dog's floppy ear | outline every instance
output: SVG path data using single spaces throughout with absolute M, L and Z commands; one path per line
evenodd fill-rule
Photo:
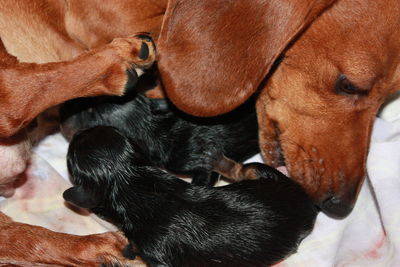
M 199 116 L 211 116 L 228 112 L 244 102 L 257 88 L 270 70 L 272 64 L 294 38 L 321 13 L 336 0 L 181 0 L 170 0 L 166 13 L 158 44 L 159 59 L 158 64 L 164 87 L 168 96 L 177 107 L 188 113 Z
M 88 209 L 98 207 L 99 203 L 100 205 L 101 198 L 95 194 L 92 193 L 86 190 L 81 186 L 74 186 L 64 191 L 63 196 L 64 199 L 69 202 L 79 207 Z

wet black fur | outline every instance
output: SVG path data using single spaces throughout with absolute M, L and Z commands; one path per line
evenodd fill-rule
M 124 137 L 123 133 L 114 128 L 98 126 L 84 131 L 76 135 L 71 142 L 67 157 L 72 182 L 75 186 L 63 192 L 65 199 L 79 206 L 90 209 L 98 215 L 109 220 L 122 229 L 130 241 L 132 249 L 125 251 L 139 254 L 150 266 L 189 267 L 201 266 L 206 267 L 258 267 L 270 265 L 285 258 L 296 250 L 300 242 L 312 229 L 317 213 L 316 209 L 301 187 L 276 170 L 261 163 L 249 164 L 258 171 L 259 180 L 248 180 L 221 187 L 207 187 L 190 184 L 152 165 L 139 144 Z
M 213 118 L 195 118 L 178 111 L 173 105 L 164 100 L 149 99 L 136 91 L 147 90 L 142 88 L 151 84 L 151 74 L 141 78 L 137 87 L 131 89 L 125 97 L 107 97 L 83 98 L 67 102 L 61 108 L 62 131 L 67 138 L 78 130 L 100 125 L 107 125 L 116 127 L 136 142 L 155 166 L 166 169 L 174 173 L 191 175 L 194 183 L 200 185 L 212 185 L 216 179 L 216 174 L 210 175 L 215 163 L 223 154 L 236 161 L 242 162 L 259 152 L 257 119 L 253 100 L 231 113 Z

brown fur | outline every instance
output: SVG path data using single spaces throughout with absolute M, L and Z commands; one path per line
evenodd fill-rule
M 0 88 L 2 102 L 0 106 L 0 137 L 11 136 L 26 125 L 41 112 L 50 107 L 76 97 L 91 96 L 102 94 L 110 94 L 121 95 L 127 80 L 126 70 L 130 67 L 131 63 L 141 63 L 136 56 L 142 42 L 139 38 L 133 38 L 115 39 L 108 45 L 84 53 L 69 61 L 40 64 L 32 63 L 22 63 L 5 51 L 5 47 L 0 43 L 0 49 L 3 55 L 0 72 L 1 81 Z M 154 56 L 148 60 L 144 63 L 154 61 Z
M 124 1 L 94 1 L 34 0 L 30 1 L 18 0 L 5 0 L 0 2 L 0 144 L 3 153 L 1 161 L 7 163 L 0 176 L 0 194 L 11 195 L 13 182 L 17 175 L 25 169 L 29 146 L 25 127 L 41 112 L 53 106 L 72 98 L 104 94 L 115 95 L 122 95 L 127 78 L 126 70 L 133 66 L 147 66 L 154 61 L 155 55 L 152 43 L 146 41 L 150 48 L 150 57 L 145 60 L 138 59 L 138 52 L 144 40 L 136 37 L 128 37 L 138 32 L 147 31 L 157 31 L 160 27 L 162 11 L 158 3 L 140 0 Z M 103 262 L 119 262 L 125 264 L 134 263 L 123 258 L 121 252 L 127 241 L 120 234 L 108 233 L 99 235 L 77 236 L 58 233 L 39 227 L 14 222 L 0 212 L 0 235 L 2 240 L 0 248 L 0 265 L 33 265 L 48 264 L 52 266 L 98 266 Z M 7 164 L 10 159 L 12 164 Z
M 258 90 L 260 95 L 256 104 L 260 130 L 260 145 L 265 162 L 277 167 L 282 163 L 280 159 L 281 152 L 291 177 L 302 184 L 318 205 L 327 213 L 339 217 L 347 216 L 352 209 L 365 175 L 365 167 L 372 125 L 377 110 L 387 96 L 399 87 L 400 37 L 398 16 L 400 8 L 400 2 L 393 0 L 339 0 L 335 1 L 281 0 L 230 1 L 214 0 L 201 1 L 189 0 L 184 1 L 172 0 L 169 6 L 158 44 L 159 58 L 158 64 L 167 95 L 178 107 L 191 114 L 204 116 L 217 115 L 233 109 Z M 340 74 L 345 74 L 354 85 L 370 92 L 366 95 L 350 95 L 340 94 L 335 91 L 335 84 Z M 272 64 L 279 55 L 286 56 L 275 72 L 270 72 Z
M 373 118 L 384 98 L 399 86 L 399 19 L 400 2 L 393 0 L 260 0 L 248 1 L 202 0 L 170 0 L 167 7 L 167 1 L 145 0 L 84 1 L 76 0 L 2 0 L 0 4 L 0 37 L 5 46 L 0 48 L 0 115 L 0 137 L 7 137 L 15 133 L 39 113 L 49 107 L 70 98 L 86 95 L 105 94 L 121 94 L 126 77 L 123 73 L 131 59 L 132 46 L 126 45 L 126 40 L 135 43 L 135 39 L 121 39 L 107 45 L 115 37 L 125 37 L 139 31 L 152 32 L 156 38 L 159 32 L 159 65 L 166 93 L 179 108 L 196 115 L 215 115 L 232 110 L 259 89 L 260 93 L 257 103 L 262 154 L 268 164 L 279 165 L 277 150 L 280 144 L 291 176 L 302 184 L 318 204 L 333 195 L 344 202 L 344 210 L 332 215 L 346 216 L 352 208 L 365 173 L 365 163 Z M 58 250 L 58 234 L 43 234 L 26 225 L 11 235 L 2 224 L 0 233 L 8 238 L 21 236 L 34 242 L 52 242 L 54 250 L 71 254 L 66 250 Z M 345 73 L 358 87 L 371 92 L 366 96 L 348 96 L 335 93 L 334 84 L 339 73 Z M 274 60 L 283 53 L 287 56 L 274 73 L 270 71 Z M 0 259 L 10 256 L 10 251 L 6 249 L 0 253 Z M 63 236 L 74 244 L 75 236 Z M 160 23 L 165 12 L 165 19 L 162 29 Z
M 354 205 L 365 175 L 367 157 L 372 125 L 377 111 L 387 96 L 400 86 L 399 75 L 400 35 L 397 29 L 400 25 L 398 18 L 400 3 L 396 1 L 353 1 L 341 0 L 317 20 L 296 42 L 286 53 L 286 59 L 272 76 L 263 90 L 258 102 L 258 112 L 261 126 L 260 136 L 263 155 L 270 164 L 274 160 L 273 154 L 267 153 L 276 149 L 271 141 L 278 138 L 284 153 L 287 167 L 292 176 L 302 184 L 318 203 L 333 195 L 348 205 L 350 210 Z M 366 96 L 335 94 L 335 83 L 338 76 L 343 73 L 359 88 L 370 92 Z M 276 136 L 272 125 L 279 127 L 280 136 Z
M 11 264 L 14 266 L 35 266 L 48 264 L 51 266 L 60 266 L 79 267 L 83 266 L 94 267 L 98 267 L 102 263 L 109 263 L 118 262 L 122 264 L 132 264 L 132 262 L 123 257 L 122 252 L 127 243 L 125 237 L 120 233 L 108 233 L 83 236 L 72 235 L 54 232 L 41 227 L 15 222 L 1 212 L 0 214 L 0 238 L 2 241 L 0 248 L 0 265 L 5 264 Z

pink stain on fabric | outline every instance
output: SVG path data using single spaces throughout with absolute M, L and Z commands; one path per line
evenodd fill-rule
M 382 232 L 381 236 L 377 243 L 375 243 L 372 249 L 367 252 L 366 253 L 366 257 L 373 259 L 377 259 L 381 257 L 382 251 L 380 251 L 383 247 L 386 242 L 387 238 L 387 237 L 385 233 L 386 232 Z

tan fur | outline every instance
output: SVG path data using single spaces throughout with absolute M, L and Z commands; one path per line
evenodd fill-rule
M 0 91 L 1 102 L 0 107 L 0 137 L 10 136 L 24 127 L 41 112 L 50 107 L 61 103 L 72 98 L 105 94 L 111 94 L 122 95 L 127 78 L 126 71 L 131 63 L 140 64 L 146 64 L 154 60 L 154 54 L 146 61 L 139 60 L 136 55 L 143 41 L 135 37 L 128 39 L 115 39 L 109 44 L 84 53 L 69 61 L 40 64 L 18 62 L 17 58 L 8 55 L 7 61 L 2 64 L 0 71 L 1 86 Z M 5 48 L 0 46 L 5 55 Z
M 1 155 L 0 194 L 9 195 L 13 193 L 13 183 L 16 178 L 25 168 L 29 155 L 30 141 L 27 137 L 25 128 L 38 115 L 45 110 L 72 98 L 104 94 L 115 95 L 122 95 L 127 78 L 126 69 L 133 67 L 148 67 L 155 59 L 155 50 L 152 43 L 133 36 L 137 32 L 157 31 L 160 27 L 162 10 L 157 2 L 135 0 L 127 1 L 106 1 L 40 0 L 0 0 L 0 145 Z M 77 236 L 58 233 L 39 227 L 14 222 L 0 212 L 0 235 L 2 239 L 0 249 L 0 265 L 39 266 L 45 264 L 53 266 L 97 266 L 105 262 L 117 262 L 131 266 L 138 261 L 128 261 L 122 255 L 122 250 L 128 243 L 120 234 L 108 233 L 99 235 Z M 143 61 L 137 56 L 143 41 L 150 47 L 150 57 Z M 34 131 L 29 134 L 36 139 L 42 135 Z M 38 117 L 38 124 L 42 125 L 43 119 Z M 147 10 L 146 14 L 142 13 L 143 9 Z
M 400 6 L 399 1 L 353 1 L 341 0 L 318 19 L 311 26 L 286 53 L 286 58 L 265 86 L 258 101 L 258 112 L 260 124 L 260 143 L 264 157 L 269 163 L 273 163 L 275 147 L 274 140 L 279 140 L 285 156 L 287 166 L 291 175 L 305 187 L 318 203 L 333 195 L 347 203 L 353 207 L 365 175 L 367 157 L 372 125 L 376 114 L 380 106 L 389 94 L 399 89 L 399 68 L 400 42 L 398 13 Z M 335 82 L 340 74 L 345 74 L 358 88 L 369 91 L 368 96 L 344 95 L 335 93 Z M 275 136 L 274 126 L 278 127 L 281 135 Z
M 128 242 L 121 233 L 109 233 L 80 236 L 73 235 L 54 232 L 41 227 L 15 222 L 5 215 L 0 212 L 0 237 L 2 241 L 0 248 L 0 265 L 5 264 L 13 264 L 19 266 L 39 266 L 41 265 L 79 267 L 83 266 L 96 267 L 104 263 L 118 262 L 122 264 L 132 264 L 133 262 L 123 258 L 122 251 Z
M 340 204 L 330 211 L 341 218 L 351 211 L 364 178 L 366 160 L 373 121 L 379 107 L 388 95 L 399 88 L 400 49 L 399 18 L 400 2 L 379 0 L 295 1 L 290 0 L 270 1 L 234 1 L 228 2 L 220 0 L 188 1 L 173 0 L 168 7 L 158 46 L 159 54 L 158 64 L 167 95 L 178 107 L 191 114 L 203 116 L 217 115 L 231 110 L 242 103 L 255 92 L 259 93 L 257 108 L 260 132 L 260 145 L 265 162 L 274 166 L 281 164 L 280 156 L 282 152 L 291 177 L 302 184 L 318 205 L 323 206 L 329 198 Z M 367 96 L 339 94 L 335 90 L 336 79 L 344 73 L 354 85 L 369 92 Z M 281 65 L 270 72 L 273 62 L 281 55 L 285 56 Z
M 169 0 L 141 0 L 81 1 L 77 0 L 5 0 L 0 2 L 0 34 L 5 46 L 0 48 L 0 137 L 9 137 L 28 124 L 31 119 L 49 107 L 73 97 L 101 94 L 122 94 L 126 77 L 124 72 L 138 48 L 137 39 L 119 39 L 107 44 L 116 37 L 126 37 L 137 31 L 152 32 L 159 41 L 159 67 L 167 95 L 178 107 L 191 114 L 206 116 L 221 114 L 238 106 L 259 89 L 260 93 L 257 103 L 257 110 L 260 127 L 260 144 L 265 161 L 273 165 L 279 164 L 277 149 L 280 145 L 292 178 L 301 183 L 319 205 L 330 195 L 344 201 L 348 208 L 342 215 L 346 216 L 353 206 L 365 173 L 365 163 L 374 115 L 387 95 L 399 87 L 399 20 L 400 2 L 393 0 L 253 0 L 226 1 L 222 0 Z M 53 262 L 65 260 L 66 253 L 75 248 L 77 237 L 53 233 L 27 225 L 21 226 L 6 220 L 0 226 L 0 233 L 5 239 L 23 236 L 27 242 L 54 249 Z M 367 96 L 336 94 L 334 87 L 338 75 L 343 73 L 360 89 L 371 90 Z M 272 63 L 283 53 L 286 57 L 276 71 L 271 71 Z M 82 243 L 102 252 L 102 244 L 89 239 Z M 0 259 L 7 259 L 14 247 L 5 247 L 0 253 Z M 22 259 L 25 251 L 16 250 L 15 260 Z M 41 260 L 45 255 L 31 255 L 30 261 Z M 6 224 L 22 231 L 7 230 Z M 162 29 L 160 23 L 165 10 L 165 15 Z M 64 61 L 40 65 L 36 63 Z M 93 257 L 93 251 L 83 255 Z M 24 65 L 20 62 L 36 62 Z

